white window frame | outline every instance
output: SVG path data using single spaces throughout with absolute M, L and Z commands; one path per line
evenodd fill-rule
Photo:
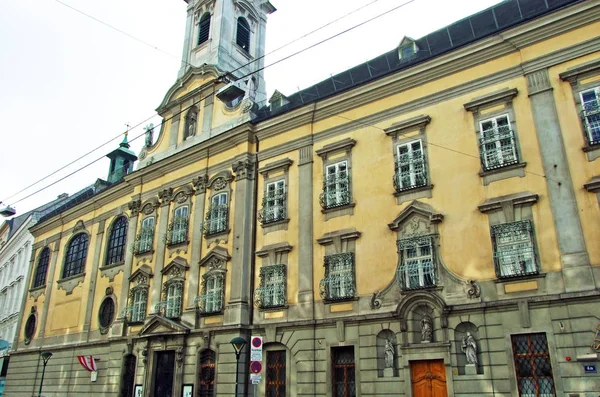
M 261 290 L 262 294 L 262 306 L 266 308 L 284 306 L 286 303 L 286 274 L 285 265 L 281 264 L 277 264 L 264 267 L 264 277 L 262 280 Z M 283 270 L 280 270 L 283 265 Z
M 224 278 L 220 275 L 215 274 L 207 276 L 206 281 L 206 286 L 204 308 L 205 313 L 218 313 L 222 311 L 223 305 L 223 288 Z
M 143 322 L 145 318 L 146 314 L 147 306 L 147 298 L 148 292 L 146 288 L 138 288 L 134 290 L 133 295 L 132 309 L 131 318 L 131 322 Z
M 286 195 L 285 179 L 281 179 L 276 181 L 267 183 L 265 191 L 265 220 L 268 222 L 281 219 L 285 217 Z
M 222 232 L 227 230 L 228 213 L 229 209 L 228 202 L 228 192 L 224 192 L 213 196 L 211 199 L 211 204 L 209 210 L 209 216 L 207 220 L 208 224 L 207 230 L 208 234 L 212 234 Z
M 400 144 L 396 146 L 396 184 L 398 192 L 424 186 L 428 184 L 426 159 L 423 146 L 423 143 L 421 139 L 417 139 L 406 143 Z M 403 172 L 403 168 L 408 168 L 408 183 L 404 183 Z M 415 151 L 414 146 L 417 142 L 419 146 L 419 149 Z M 406 153 L 401 153 L 401 149 L 407 148 Z M 423 181 L 419 181 L 419 175 L 422 180 Z
M 174 210 L 173 221 L 173 226 L 171 232 L 171 236 L 170 240 L 171 244 L 176 244 L 181 243 L 185 241 L 187 237 L 187 233 L 189 216 L 189 207 L 186 205 L 178 207 Z
M 141 225 L 140 238 L 138 242 L 138 252 L 141 253 L 147 252 L 152 250 L 153 243 L 154 237 L 155 217 L 147 217 L 142 220 Z M 151 229 L 152 233 L 149 232 Z
M 349 167 L 347 159 L 342 161 L 327 165 L 325 171 L 325 184 L 324 188 L 325 198 L 325 203 L 328 208 L 339 206 L 351 203 Z M 346 190 L 347 200 L 346 200 L 344 192 L 344 185 Z
M 398 279 L 401 289 L 406 289 L 408 290 L 433 287 L 437 285 L 436 274 L 436 266 L 434 258 L 434 253 L 433 236 L 429 236 L 411 237 L 402 239 L 398 241 L 398 246 L 400 257 L 400 264 L 398 268 Z
M 582 111 L 582 117 L 587 139 L 590 145 L 600 144 L 600 86 L 585 90 L 584 90 L 579 93 L 581 101 Z M 595 99 L 591 101 L 584 101 L 584 94 L 594 93 Z M 592 125 L 588 119 L 592 117 L 598 119 L 598 121 L 594 121 Z M 586 107 L 586 102 L 589 106 Z M 590 105 L 592 101 L 593 105 Z
M 515 135 L 511 125 L 510 115 L 507 113 L 479 121 L 480 131 L 480 150 L 482 165 L 485 170 L 491 170 L 518 163 L 519 160 Z M 498 124 L 498 120 L 506 118 L 507 131 L 502 131 Z M 510 150 L 506 151 L 503 146 L 502 141 L 510 139 Z M 491 123 L 491 128 L 484 129 L 485 123 Z M 491 158 L 496 158 L 498 162 L 491 163 Z M 495 148 L 487 148 L 488 145 L 493 145 Z M 490 131 L 492 132 L 492 137 L 488 136 Z M 493 153 L 493 157 L 488 155 Z M 504 136 L 500 135 L 505 132 Z
M 167 288 L 167 296 L 166 313 L 166 317 L 171 318 L 176 318 L 181 316 L 182 301 L 183 287 L 183 282 L 179 281 L 176 281 L 169 284 Z

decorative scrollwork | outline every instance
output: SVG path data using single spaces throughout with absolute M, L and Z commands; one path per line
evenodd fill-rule
M 373 293 L 370 303 L 370 307 L 375 310 L 380 309 L 382 305 L 381 292 L 377 291 L 378 292 Z
M 468 279 L 467 284 L 469 287 L 467 291 L 467 295 L 469 299 L 475 299 L 480 297 L 481 291 L 479 286 L 476 282 L 475 280 L 469 280 Z

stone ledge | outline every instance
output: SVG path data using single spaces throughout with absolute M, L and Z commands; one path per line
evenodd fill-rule
M 58 289 L 62 289 L 66 291 L 66 295 L 71 295 L 75 287 L 82 283 L 83 283 L 86 274 L 85 272 L 77 275 L 72 276 L 56 281 L 58 285 Z
M 483 182 L 484 186 L 486 186 L 493 182 L 514 177 L 524 177 L 525 173 L 524 169 L 528 163 L 523 162 L 496 169 L 485 171 L 479 171 L 479 176 L 483 178 Z
M 481 213 L 485 213 L 498 210 L 502 210 L 504 204 L 510 203 L 514 206 L 533 205 L 538 201 L 539 195 L 528 192 L 522 192 L 489 199 L 484 203 L 478 206 L 478 208 Z
M 281 170 L 286 172 L 293 163 L 293 159 L 292 161 L 290 158 L 283 159 L 268 163 L 264 166 L 258 169 L 258 171 L 263 177 L 268 178 L 269 172 L 277 171 Z
M 349 215 L 354 215 L 354 208 L 356 204 L 353 201 L 352 203 L 336 207 L 328 208 L 320 210 L 325 216 L 326 221 L 333 218 L 340 216 Z
M 116 275 L 123 270 L 124 261 L 123 261 L 105 266 L 99 268 L 102 277 L 108 277 L 110 282 L 113 282 Z
M 410 131 L 417 130 L 422 131 L 430 122 L 432 118 L 428 115 L 420 115 L 404 121 L 392 124 L 392 126 L 388 128 L 384 129 L 386 135 L 396 137 Z
M 357 141 L 351 138 L 346 138 L 340 141 L 326 145 L 322 148 L 315 151 L 317 155 L 326 160 L 329 155 L 338 152 L 348 152 L 356 145 Z
M 582 146 L 582 151 L 587 154 L 586 155 L 587 157 L 590 162 L 595 160 L 600 157 L 600 145 L 596 144 L 597 145 L 587 145 L 583 147 Z
M 30 297 L 33 297 L 35 302 L 37 302 L 37 300 L 41 294 L 45 293 L 46 285 L 46 284 L 43 285 L 38 287 L 32 288 L 29 291 Z
M 288 224 L 290 220 L 291 219 L 287 218 L 284 219 L 264 224 L 260 224 L 263 229 L 263 234 L 265 234 L 276 231 L 283 230 L 287 230 L 288 228 Z
M 505 89 L 498 91 L 476 98 L 469 102 L 463 105 L 465 109 L 470 112 L 476 113 L 481 109 L 479 108 L 502 102 L 510 102 L 518 94 L 518 90 L 515 88 L 510 89 Z
M 585 184 L 584 183 L 584 188 L 589 192 L 596 193 L 600 193 L 600 176 L 594 176 L 590 181 Z

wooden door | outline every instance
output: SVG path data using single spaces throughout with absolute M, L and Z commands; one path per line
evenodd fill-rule
M 161 352 L 156 352 L 155 359 L 154 391 L 151 397 L 173 397 L 174 370 L 175 352 L 173 351 L 163 351 Z
M 445 366 L 443 360 L 430 360 L 426 361 L 415 361 L 411 362 L 411 373 L 412 393 L 413 397 L 447 397 L 446 378 Z

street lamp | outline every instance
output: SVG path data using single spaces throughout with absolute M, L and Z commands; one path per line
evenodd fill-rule
M 235 351 L 236 357 L 236 366 L 235 389 L 235 396 L 237 397 L 238 395 L 238 386 L 239 364 L 239 359 L 241 352 L 247 343 L 245 339 L 241 337 L 235 337 L 230 342 L 233 347 Z
M 43 370 L 41 378 L 39 390 L 38 397 L 41 397 L 42 389 L 46 366 L 49 360 L 52 356 L 53 354 L 50 352 L 45 351 L 47 352 L 43 352 L 40 354 L 43 360 Z

